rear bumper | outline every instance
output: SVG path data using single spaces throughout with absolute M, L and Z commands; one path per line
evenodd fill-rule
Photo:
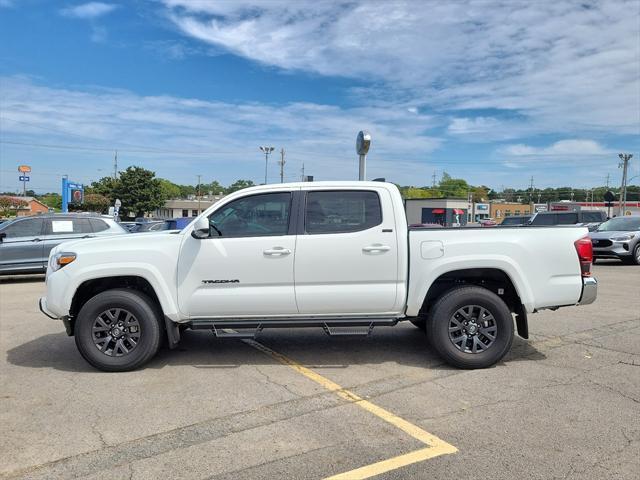
M 586 305 L 590 304 L 594 302 L 597 296 L 597 280 L 593 277 L 584 277 L 583 282 L 582 293 L 578 305 Z

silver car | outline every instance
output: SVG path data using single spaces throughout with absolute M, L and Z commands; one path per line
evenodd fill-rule
M 623 216 L 613 218 L 603 223 L 593 232 L 589 234 L 592 240 L 594 260 L 598 258 L 616 258 L 628 263 L 640 265 L 640 216 Z
M 110 217 L 103 216 L 96 214 L 46 214 L 19 218 L 0 224 L 0 274 L 42 273 L 46 271 L 48 257 L 51 249 L 62 242 L 105 235 L 123 234 L 129 233 Z

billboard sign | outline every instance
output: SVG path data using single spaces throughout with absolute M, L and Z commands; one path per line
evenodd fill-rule
M 30 173 L 31 171 L 31 167 L 27 165 L 22 165 L 18 166 L 18 171 L 21 173 Z

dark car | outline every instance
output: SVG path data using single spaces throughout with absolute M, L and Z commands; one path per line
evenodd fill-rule
M 152 221 L 136 222 L 134 226 L 133 226 L 128 230 L 132 233 L 140 233 L 145 232 L 166 230 L 166 223 L 163 219 L 159 221 Z
M 594 260 L 604 258 L 616 258 L 628 263 L 640 265 L 640 216 L 624 216 L 610 219 L 599 226 L 596 231 L 590 233 L 593 247 L 593 256 Z
M 523 226 L 528 225 L 532 215 L 520 215 L 518 216 L 513 216 L 505 217 L 499 226 Z
M 585 226 L 591 231 L 595 230 L 602 222 L 606 221 L 606 216 L 605 212 L 597 210 L 578 210 L 580 211 L 562 212 L 537 212 L 530 220 L 529 224 L 534 226 L 576 225 Z
M 46 214 L 34 216 L 22 217 L 2 223 L 0 227 L 0 274 L 42 273 L 46 271 L 49 254 L 52 248 L 63 242 L 85 238 L 127 233 L 122 227 L 110 217 L 105 217 L 98 214 Z

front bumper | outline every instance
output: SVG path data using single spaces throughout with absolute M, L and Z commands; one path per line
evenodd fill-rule
M 594 302 L 597 296 L 597 280 L 593 277 L 584 277 L 583 282 L 582 293 L 578 305 L 586 305 L 590 304 Z
M 613 242 L 612 245 L 604 247 L 599 247 L 594 243 L 593 250 L 593 256 L 597 258 L 622 258 L 627 257 L 632 255 L 633 251 L 632 244 L 629 242 Z
M 61 318 L 57 316 L 47 309 L 47 302 L 46 297 L 41 297 L 39 300 L 39 308 L 42 313 L 48 317 L 52 319 L 57 320 Z

